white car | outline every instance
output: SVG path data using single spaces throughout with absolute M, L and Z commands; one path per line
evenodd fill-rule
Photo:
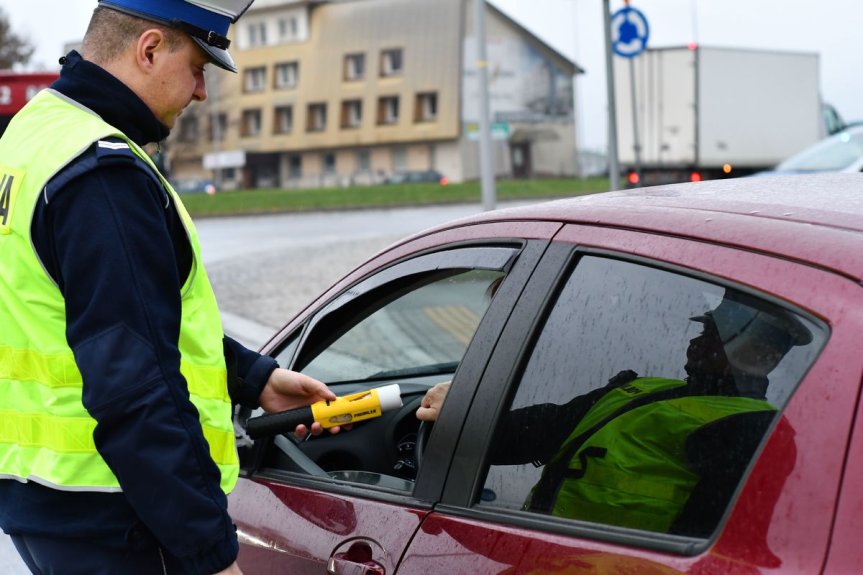
M 780 163 L 773 170 L 764 172 L 758 175 L 781 174 L 793 174 L 819 172 L 860 172 L 863 168 L 863 125 L 857 125 L 846 129 L 822 140 L 803 150 Z

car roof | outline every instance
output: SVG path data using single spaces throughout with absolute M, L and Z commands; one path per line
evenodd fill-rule
M 645 231 L 712 242 L 780 256 L 837 272 L 859 281 L 863 279 L 863 174 L 821 173 L 820 174 L 728 179 L 601 193 L 486 212 L 457 221 L 451 225 L 462 226 L 487 221 L 552 221 Z

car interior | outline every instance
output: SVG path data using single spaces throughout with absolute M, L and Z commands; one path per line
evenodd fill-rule
M 399 385 L 401 405 L 376 417 L 354 423 L 349 431 L 299 439 L 293 433 L 293 423 L 275 434 L 271 442 L 259 437 L 257 449 L 246 451 L 242 460 L 245 466 L 300 473 L 411 492 L 417 471 L 417 446 L 420 423 L 415 414 L 426 391 L 438 383 L 452 380 L 461 359 L 504 274 L 500 268 L 508 261 L 513 251 L 505 248 L 492 270 L 460 267 L 411 273 L 391 279 L 385 277 L 369 286 L 356 286 L 334 301 L 286 339 L 275 355 L 279 363 L 323 381 L 340 397 L 393 384 Z M 245 427 L 263 415 L 262 410 L 240 412 L 240 418 Z M 432 426 L 424 424 L 419 446 L 423 445 Z

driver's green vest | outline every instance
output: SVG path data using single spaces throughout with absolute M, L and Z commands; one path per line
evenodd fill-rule
M 643 402 L 647 396 L 684 387 L 684 381 L 661 378 L 639 378 L 604 394 L 582 419 L 546 468 L 550 469 L 564 457 L 569 457 L 567 469 L 557 483 L 558 490 L 551 511 L 555 516 L 667 533 L 682 510 L 699 477 L 688 464 L 685 452 L 687 438 L 706 425 L 732 415 L 753 412 L 776 411 L 767 401 L 742 397 L 722 396 L 678 396 L 648 401 L 629 410 L 633 402 Z
M 46 272 L 32 246 L 31 221 L 37 201 L 48 180 L 97 141 L 112 135 L 123 139 L 138 156 L 157 171 L 144 151 L 100 118 L 51 90 L 43 90 L 22 109 L 9 125 L 0 143 L 0 352 L 0 478 L 30 480 L 63 490 L 94 491 L 121 491 L 118 480 L 96 450 L 93 435 L 96 424 L 82 404 L 82 378 L 66 340 L 65 302 L 61 292 Z M 190 399 L 196 408 L 211 455 L 221 471 L 221 487 L 228 493 L 235 485 L 239 469 L 234 440 L 231 404 L 227 389 L 221 320 L 212 289 L 201 262 L 200 246 L 193 223 L 170 185 L 159 175 L 186 227 L 193 252 L 192 269 L 182 291 L 182 313 L 179 343 L 182 373 L 187 383 Z M 140 382 L 116 382 L 130 387 Z

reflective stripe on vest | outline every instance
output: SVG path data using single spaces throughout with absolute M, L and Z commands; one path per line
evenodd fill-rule
M 570 452 L 565 447 L 597 424 L 601 426 L 583 440 L 569 460 L 568 471 L 562 479 L 552 510 L 553 515 L 570 518 L 666 533 L 683 508 L 700 477 L 690 468 L 685 455 L 686 442 L 691 435 L 706 425 L 732 415 L 776 410 L 767 401 L 731 396 L 682 396 L 649 402 L 626 411 L 626 405 L 650 394 L 684 387 L 686 382 L 661 378 L 639 378 L 604 395 L 581 421 L 558 453 Z M 622 409 L 622 413 L 602 425 L 602 421 Z
M 119 482 L 95 449 L 92 432 L 96 424 L 82 405 L 82 378 L 66 340 L 65 308 L 63 297 L 35 254 L 29 233 L 33 212 L 46 182 L 98 140 L 111 136 L 122 138 L 137 156 L 158 173 L 146 153 L 101 119 L 51 90 L 43 90 L 12 120 L 0 142 L 0 249 L 3 264 L 0 276 L 0 400 L 0 476 L 31 480 L 61 489 L 91 491 L 120 491 Z M 220 317 L 210 283 L 201 262 L 200 244 L 193 223 L 176 193 L 160 175 L 185 225 L 193 253 L 192 269 L 182 291 L 182 314 L 179 343 L 181 371 L 186 380 L 191 400 L 198 412 L 211 455 L 221 471 L 221 487 L 228 493 L 235 485 L 239 470 L 226 378 Z

